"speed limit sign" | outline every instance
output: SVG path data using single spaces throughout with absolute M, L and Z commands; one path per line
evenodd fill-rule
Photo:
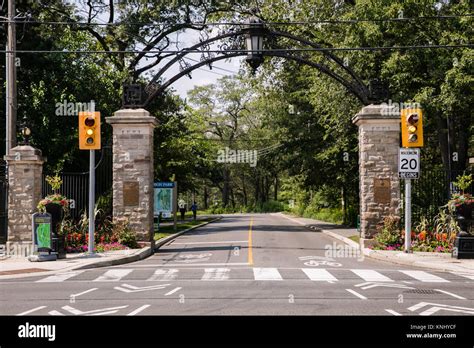
M 399 177 L 405 179 L 418 179 L 420 171 L 420 149 L 416 148 L 399 148 Z

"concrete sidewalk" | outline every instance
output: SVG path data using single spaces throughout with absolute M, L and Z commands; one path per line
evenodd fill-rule
M 372 250 L 364 247 L 362 251 L 365 256 L 370 258 L 402 265 L 406 265 L 419 267 L 437 271 L 445 271 L 466 274 L 474 274 L 474 259 L 460 259 L 452 258 L 450 253 L 420 252 L 414 252 L 409 254 L 399 251 Z M 302 218 L 287 214 L 279 213 L 281 215 L 306 227 L 329 235 L 354 247 L 360 248 L 359 244 L 348 238 L 352 236 L 360 236 L 356 228 L 352 228 L 308 218 Z
M 59 272 L 65 272 L 74 270 L 112 266 L 124 264 L 144 259 L 153 254 L 154 250 L 158 249 L 162 245 L 182 234 L 203 226 L 220 219 L 222 217 L 218 216 L 211 221 L 205 222 L 169 236 L 155 241 L 155 247 L 153 251 L 150 247 L 138 249 L 134 249 L 111 251 L 88 255 L 85 253 L 76 253 L 66 254 L 66 259 L 62 259 L 54 261 L 33 262 L 29 261 L 27 257 L 21 257 L 13 256 L 0 258 L 0 279 L 7 279 L 18 278 L 28 276 L 40 276 L 47 275 Z M 211 216 L 201 216 L 200 221 Z
M 111 251 L 89 255 L 82 253 L 67 254 L 67 258 L 54 261 L 32 262 L 25 257 L 10 256 L 0 259 L 0 279 L 6 279 L 17 278 L 26 276 L 41 275 L 47 275 L 52 273 L 82 269 L 111 266 L 123 264 L 140 260 L 150 256 L 153 252 L 150 247 L 146 247 L 139 249 L 134 249 Z

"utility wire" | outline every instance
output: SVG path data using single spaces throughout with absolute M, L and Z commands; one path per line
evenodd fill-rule
M 469 44 L 445 45 L 422 45 L 400 46 L 386 46 L 364 47 L 333 47 L 284 49 L 265 49 L 257 51 L 242 49 L 214 50 L 191 50 L 187 49 L 179 50 L 155 50 L 147 51 L 147 54 L 178 54 L 186 52 L 191 54 L 212 53 L 257 53 L 270 53 L 293 52 L 317 52 L 340 51 L 369 51 L 392 50 L 405 50 L 428 49 L 445 49 L 468 48 L 474 47 L 474 44 L 467 43 Z M 111 51 L 95 50 L 13 50 L 4 50 L 5 53 L 44 54 L 131 54 L 142 53 L 142 50 L 115 50 Z
M 271 25 L 276 25 L 280 26 L 293 25 L 324 24 L 349 24 L 369 22 L 403 22 L 423 20 L 445 20 L 469 17 L 474 17 L 474 14 L 470 13 L 468 14 L 433 16 L 408 17 L 363 19 L 364 18 L 348 19 L 328 19 L 305 21 L 288 21 L 282 22 L 278 21 L 268 22 L 264 22 L 264 24 Z M 25 20 L 21 21 L 14 21 L 15 23 L 22 24 L 58 25 L 72 25 L 95 26 L 111 26 L 130 25 L 153 26 L 157 26 L 170 25 L 167 23 L 141 22 L 130 23 L 132 22 L 122 22 L 108 23 L 64 21 L 44 21 Z M 251 26 L 253 23 L 235 22 L 211 22 L 207 23 L 201 22 L 195 22 L 193 23 L 176 23 L 175 25 L 185 24 L 195 26 Z M 7 23 L 9 20 L 0 20 L 0 23 Z

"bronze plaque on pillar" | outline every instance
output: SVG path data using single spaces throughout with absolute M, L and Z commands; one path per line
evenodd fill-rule
M 374 178 L 374 199 L 375 203 L 377 203 L 386 204 L 391 202 L 391 183 L 390 179 L 380 179 Z
M 135 181 L 131 181 L 127 182 L 123 182 L 123 205 L 126 206 L 138 206 L 139 204 L 139 182 Z

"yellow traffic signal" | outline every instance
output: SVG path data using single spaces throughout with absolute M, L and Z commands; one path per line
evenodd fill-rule
M 100 112 L 79 112 L 79 148 L 83 150 L 97 150 L 101 148 L 100 120 Z
M 401 124 L 402 142 L 402 146 L 407 148 L 412 147 L 423 147 L 423 132 L 422 113 L 422 109 L 401 109 Z

